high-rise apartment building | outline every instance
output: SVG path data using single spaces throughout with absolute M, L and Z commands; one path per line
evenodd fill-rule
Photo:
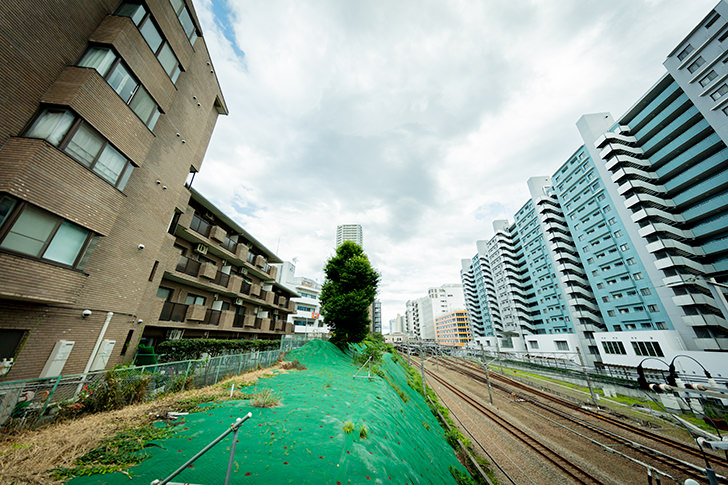
M 148 324 L 166 328 L 160 317 L 165 300 L 156 296 L 163 280 L 188 279 L 174 270 L 179 261 L 178 237 L 167 230 L 190 211 L 190 192 L 184 182 L 199 169 L 218 115 L 228 113 L 192 3 L 180 0 L 110 1 L 79 2 L 52 0 L 41 2 L 1 2 L 0 23 L 3 34 L 0 117 L 3 121 L 0 127 L 0 260 L 0 358 L 14 359 L 14 364 L 4 381 L 106 368 L 131 359 Z M 189 324 L 201 326 L 215 298 L 211 291 L 206 305 L 197 305 Z M 208 265 L 204 278 L 220 276 Z M 210 286 L 199 281 L 184 284 Z M 218 292 L 222 304 L 225 288 Z
M 337 226 L 336 237 L 336 247 L 340 246 L 344 241 L 351 241 L 363 247 L 363 231 L 361 225 L 351 224 L 346 225 L 341 225 Z
M 516 318 L 522 323 L 524 347 L 532 352 L 531 337 L 539 349 L 573 350 L 575 344 L 587 359 L 601 365 L 635 366 L 648 357 L 669 361 L 683 355 L 697 359 L 708 368 L 728 377 L 724 351 L 728 351 L 728 327 L 725 291 L 728 278 L 728 89 L 725 79 L 728 74 L 728 3 L 724 0 L 669 54 L 665 64 L 668 72 L 616 121 L 609 113 L 585 114 L 576 124 L 584 142 L 551 177 L 536 177 L 529 180 L 531 198 L 515 216 L 514 228 L 501 231 L 513 241 L 518 240 L 525 264 L 508 276 L 532 296 L 530 316 L 525 312 Z M 504 285 L 491 260 L 492 285 L 498 295 L 497 308 L 502 312 L 511 302 L 500 297 Z M 482 299 L 469 298 L 482 307 Z M 678 365 L 691 366 L 679 359 Z M 473 303 L 468 311 L 478 310 Z
M 371 310 L 371 315 L 370 332 L 375 333 L 382 333 L 382 326 L 381 301 L 375 300 L 372 305 Z

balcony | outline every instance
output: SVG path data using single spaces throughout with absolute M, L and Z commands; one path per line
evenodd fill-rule
M 169 301 L 165 301 L 160 314 L 159 321 L 167 321 L 184 322 L 185 320 L 188 309 L 188 305 L 179 303 L 174 303 Z
M 216 276 L 217 272 L 217 268 L 215 264 L 209 262 L 201 263 L 199 274 L 199 276 L 210 280 L 214 280 Z
M 212 226 L 212 224 L 199 217 L 197 213 L 195 213 L 190 224 L 189 228 L 192 230 L 205 237 L 209 237 Z
M 247 281 L 243 280 L 241 284 L 240 290 L 239 292 L 244 295 L 250 295 L 251 293 L 252 287 L 253 285 Z
M 640 159 L 627 155 L 616 155 L 606 160 L 605 165 L 606 169 L 612 171 L 618 166 L 627 166 L 647 168 L 651 167 L 649 160 Z
M 219 310 L 214 310 L 208 308 L 205 314 L 205 316 L 201 323 L 203 324 L 210 325 L 219 326 L 222 312 Z
M 231 252 L 232 253 L 236 253 L 236 249 L 237 243 L 233 240 L 226 236 L 224 241 L 220 243 L 220 246 L 225 249 Z
M 232 323 L 232 327 L 235 328 L 242 328 L 245 326 L 245 322 L 246 316 L 244 313 L 235 313 L 234 316 Z
M 230 280 L 230 274 L 224 273 L 218 270 L 215 276 L 215 278 L 211 281 L 214 283 L 224 287 L 227 288 Z
M 668 233 L 673 235 L 680 239 L 686 240 L 689 239 L 694 239 L 694 235 L 691 231 L 681 230 L 669 224 L 661 223 L 651 223 L 638 229 L 638 234 L 643 238 L 656 233 Z
M 200 262 L 184 256 L 180 256 L 176 267 L 176 271 L 193 276 L 198 276 L 200 269 L 201 264 Z

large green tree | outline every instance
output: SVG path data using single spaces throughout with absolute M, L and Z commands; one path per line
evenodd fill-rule
M 369 309 L 374 301 L 380 276 L 377 271 L 373 269 L 361 246 L 351 241 L 346 241 L 337 248 L 335 255 L 330 258 L 324 269 L 326 279 L 323 285 L 320 297 L 321 309 L 325 322 L 332 330 L 331 342 L 341 347 L 345 347 L 349 343 L 357 343 L 363 340 L 367 335 L 370 321 L 369 316 Z

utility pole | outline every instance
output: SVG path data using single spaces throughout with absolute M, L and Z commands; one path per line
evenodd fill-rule
M 482 342 L 480 342 L 481 358 L 482 358 L 485 371 L 486 378 L 489 395 L 491 405 L 493 405 L 493 400 L 490 380 L 489 377 L 488 363 L 487 363 L 483 347 Z
M 407 363 L 409 367 L 411 365 L 410 354 L 409 335 L 404 336 L 406 337 L 407 355 Z
M 420 338 L 419 342 L 421 361 L 421 369 L 422 389 L 423 397 L 427 398 L 426 397 L 425 382 L 424 361 L 424 354 L 422 341 Z
M 582 370 L 586 379 L 592 400 L 595 406 L 599 409 L 596 396 L 593 390 L 590 378 L 585 366 L 584 365 L 580 349 L 577 346 L 577 353 Z

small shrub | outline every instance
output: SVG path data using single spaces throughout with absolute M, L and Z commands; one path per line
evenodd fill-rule
M 274 395 L 273 390 L 267 389 L 257 394 L 253 399 L 251 403 L 252 406 L 262 408 L 268 408 L 278 406 L 280 403 L 280 399 Z
M 343 424 L 343 430 L 346 434 L 350 434 L 354 430 L 354 426 L 353 422 L 349 421 L 348 421 Z
M 363 425 L 362 425 L 360 429 L 360 431 L 359 435 L 360 439 L 365 439 L 367 438 L 368 434 L 367 428 Z

